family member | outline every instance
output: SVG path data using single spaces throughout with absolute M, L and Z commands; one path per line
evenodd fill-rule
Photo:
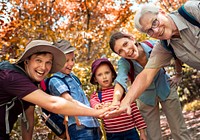
M 75 64 L 75 52 L 74 54 L 75 49 L 69 42 L 65 40 L 60 40 L 62 41 L 55 42 L 54 45 L 58 47 L 65 54 L 66 60 L 64 67 L 58 72 L 53 75 L 49 82 L 49 91 L 54 95 L 62 97 L 68 100 L 71 100 L 78 101 L 89 107 L 90 107 L 90 104 L 81 86 L 80 80 L 72 73 L 72 70 Z M 68 129 L 69 135 L 71 140 L 99 140 L 101 139 L 99 123 L 97 119 L 93 117 L 87 116 L 78 116 L 79 121 L 81 125 L 77 125 L 74 117 L 69 115 L 68 120 Z
M 32 139 L 33 128 L 34 124 L 34 104 L 35 104 L 52 112 L 67 115 L 74 115 L 102 117 L 106 109 L 98 110 L 86 107 L 83 105 L 78 105 L 68 101 L 60 97 L 52 96 L 47 94 L 38 88 L 38 84 L 45 78 L 48 73 L 53 73 L 59 71 L 64 65 L 66 60 L 64 53 L 49 42 L 44 40 L 32 40 L 26 47 L 24 52 L 18 60 L 13 65 L 7 61 L 0 62 L 0 126 L 0 140 L 9 140 L 9 134 L 12 129 L 14 124 L 18 118 L 19 114 L 23 113 L 23 118 L 24 122 L 22 126 L 22 133 L 23 139 L 30 140 Z
M 151 83 L 146 90 L 142 92 L 142 94 L 137 101 L 138 106 L 141 113 L 144 118 L 147 125 L 147 140 L 162 140 L 162 135 L 160 123 L 160 110 L 159 105 L 161 105 L 163 111 L 166 116 L 171 132 L 173 139 L 178 140 L 189 140 L 190 138 L 185 122 L 182 111 L 179 99 L 177 92 L 177 85 L 172 83 L 170 87 L 170 82 L 179 81 L 180 75 L 177 75 L 170 80 L 169 77 L 166 73 L 164 69 L 160 69 L 155 77 Z M 148 62 L 152 48 L 158 41 L 148 40 L 145 42 L 136 42 L 134 38 L 133 38 L 131 34 L 127 34 L 120 32 L 115 32 L 111 37 L 110 42 L 110 48 L 117 54 L 122 57 L 118 62 L 118 74 L 116 79 L 115 91 L 113 102 L 115 104 L 120 101 L 121 97 L 123 93 L 128 91 L 126 83 L 128 79 L 128 73 L 131 69 L 131 62 L 134 69 L 134 78 L 136 78 L 143 69 Z M 133 90 L 138 87 L 134 86 Z M 129 63 L 127 59 L 132 61 Z M 144 86 L 142 82 L 140 86 Z M 148 80 L 145 77 L 144 80 Z
M 107 140 L 128 140 L 126 139 L 133 140 L 147 140 L 146 138 L 145 131 L 146 125 L 136 105 L 136 103 L 132 103 L 131 106 L 131 115 L 126 115 L 128 114 L 124 113 L 119 116 L 113 118 L 107 119 L 103 119 L 103 122 L 106 133 Z M 95 60 L 92 65 L 92 74 L 90 82 L 98 87 L 96 92 L 95 92 L 91 95 L 90 102 L 92 107 L 96 109 L 96 110 L 101 109 L 108 105 L 112 102 L 113 98 L 114 89 L 113 82 L 116 77 L 117 76 L 113 66 L 110 61 L 106 58 L 102 58 Z M 139 131 L 140 135 L 138 134 L 137 130 Z

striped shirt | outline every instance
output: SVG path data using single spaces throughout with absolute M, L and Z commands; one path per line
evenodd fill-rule
M 107 118 L 103 119 L 104 126 L 106 133 L 112 133 L 121 132 L 125 131 L 130 130 L 136 127 L 138 130 L 143 129 L 144 129 L 147 127 L 145 122 L 138 109 L 136 105 L 136 103 L 132 103 L 131 106 L 132 110 L 131 115 L 127 115 L 126 113 L 122 113 L 120 116 L 112 118 Z M 114 88 L 110 88 L 102 90 L 102 102 L 106 103 L 107 102 L 112 102 L 113 98 Z M 90 101 L 91 107 L 93 107 L 94 109 L 95 105 L 96 105 L 100 103 L 100 101 L 97 94 L 99 93 L 94 92 L 91 96 Z

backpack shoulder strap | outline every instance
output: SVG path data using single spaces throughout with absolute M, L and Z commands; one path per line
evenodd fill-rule
M 76 76 L 73 74 L 72 73 L 72 77 L 75 81 L 76 79 L 76 82 L 80 84 L 81 85 L 82 85 L 80 79 Z
M 162 45 L 166 50 L 171 52 L 173 57 L 174 57 L 175 61 L 177 58 L 177 57 L 174 51 L 174 50 L 170 44 L 168 46 L 167 40 L 160 40 Z
M 151 42 L 147 40 L 141 42 L 144 43 L 150 47 L 151 48 L 153 48 L 153 46 Z
M 183 18 L 192 24 L 200 28 L 200 24 L 195 18 L 195 17 L 188 13 L 184 7 L 184 5 L 182 5 L 178 10 L 179 14 L 183 17 L 185 17 Z
M 128 73 L 128 77 L 130 78 L 131 82 L 131 84 L 134 80 L 134 67 L 133 62 L 129 59 L 125 59 L 129 62 L 130 68 L 130 69 Z
M 1 63 L 0 61 L 0 70 L 13 70 L 20 73 L 24 75 L 26 75 L 26 73 L 17 65 L 9 63 L 11 62 L 6 61 L 2 61 Z
M 130 66 L 130 69 L 128 75 L 129 79 L 130 78 L 132 84 L 134 80 L 134 67 L 133 62 L 129 59 L 125 59 L 129 62 Z M 144 43 L 151 48 L 153 48 L 153 45 L 150 41 L 146 40 L 141 42 Z
M 102 91 L 98 91 L 98 97 L 100 101 L 101 103 L 102 101 Z
M 59 79 L 66 84 L 67 87 L 69 88 L 69 87 L 68 83 L 64 80 L 65 79 L 58 76 L 54 75 L 50 77 L 45 79 L 46 80 L 44 80 L 40 82 L 40 87 L 41 85 L 42 90 L 49 94 L 51 94 L 48 87 L 49 86 L 49 82 L 51 79 L 52 78 L 58 78 Z

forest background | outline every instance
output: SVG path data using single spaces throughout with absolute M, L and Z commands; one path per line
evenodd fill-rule
M 96 59 L 102 57 L 108 57 L 117 70 L 117 60 L 120 58 L 110 50 L 108 42 L 113 32 L 117 31 L 121 31 L 133 33 L 135 37 L 138 41 L 149 39 L 146 35 L 138 32 L 134 27 L 133 20 L 135 12 L 141 4 L 152 2 L 163 8 L 167 12 L 175 10 L 181 6 L 187 0 L 0 0 L 0 61 L 7 60 L 14 62 L 24 50 L 27 43 L 34 39 L 42 39 L 54 42 L 55 40 L 65 39 L 70 41 L 72 45 L 76 47 L 76 64 L 73 71 L 81 80 L 85 92 L 89 97 L 96 87 L 90 84 L 89 80 L 91 75 L 91 63 Z M 178 90 L 181 102 L 183 106 L 186 104 L 191 103 L 189 107 L 186 107 L 190 110 L 199 110 L 200 84 L 200 72 L 186 65 L 183 69 L 184 73 L 182 81 L 179 86 Z M 41 139 L 42 130 L 46 130 L 45 126 L 40 125 L 41 121 L 40 116 L 36 114 L 37 121 L 40 132 L 35 135 L 39 134 Z M 20 130 L 19 123 L 16 123 L 15 129 L 12 134 L 14 139 L 20 138 L 20 134 L 18 133 Z M 173 73 L 173 65 L 167 68 L 170 75 Z M 49 139 L 51 139 L 53 135 L 48 135 Z M 40 128 L 44 127 L 44 129 Z

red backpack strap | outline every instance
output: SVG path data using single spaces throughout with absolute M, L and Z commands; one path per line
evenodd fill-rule
M 147 40 L 146 40 L 141 43 L 144 43 L 150 47 L 151 48 L 153 48 L 153 45 Z
M 130 69 L 128 75 L 129 79 L 130 78 L 132 84 L 134 80 L 134 67 L 133 62 L 129 59 L 125 59 L 129 62 L 130 66 Z M 150 47 L 151 48 L 153 48 L 153 46 L 151 42 L 147 40 L 146 40 L 141 43 L 144 43 Z
M 40 86 L 43 91 L 46 91 L 47 87 L 44 80 L 43 79 L 40 83 Z
M 128 77 L 130 78 L 132 84 L 134 80 L 134 69 L 133 62 L 129 59 L 125 59 L 129 62 L 130 66 L 130 69 L 128 73 Z

